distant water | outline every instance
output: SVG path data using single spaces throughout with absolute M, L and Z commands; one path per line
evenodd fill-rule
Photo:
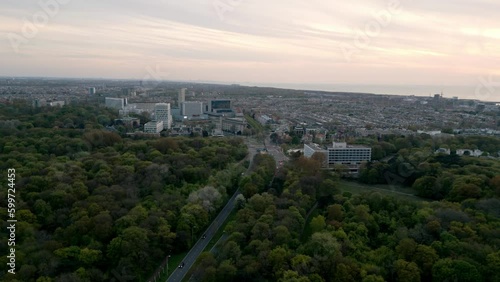
M 385 95 L 402 95 L 407 96 L 412 95 L 425 97 L 429 97 L 442 92 L 444 98 L 458 97 L 460 99 L 469 99 L 494 102 L 500 102 L 500 85 L 492 86 L 483 85 L 479 84 L 473 87 L 469 86 L 442 86 L 420 85 L 362 85 L 340 84 L 261 84 L 260 86 L 266 86 L 282 88 L 308 90 L 342 92 L 350 92 L 369 93 Z

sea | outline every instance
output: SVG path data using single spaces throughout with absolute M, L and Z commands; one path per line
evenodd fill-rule
M 458 99 L 477 100 L 487 102 L 500 102 L 500 84 L 491 84 L 486 81 L 480 82 L 475 86 L 466 85 L 462 86 L 452 86 L 446 85 L 442 86 L 436 85 L 385 85 L 341 84 L 304 84 L 276 83 L 254 84 L 254 86 L 263 86 L 281 88 L 303 90 L 338 92 L 346 92 L 365 93 L 385 95 L 393 95 L 431 97 L 437 94 L 442 94 L 444 98 L 450 98 L 457 97 Z

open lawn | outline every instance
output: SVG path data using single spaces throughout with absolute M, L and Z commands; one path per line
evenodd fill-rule
M 373 191 L 376 191 L 386 196 L 392 196 L 401 199 L 415 201 L 430 201 L 430 200 L 416 196 L 415 197 L 416 191 L 409 187 L 406 187 L 394 185 L 371 185 L 350 181 L 342 180 L 339 182 L 339 186 L 342 192 L 349 192 L 355 194 Z

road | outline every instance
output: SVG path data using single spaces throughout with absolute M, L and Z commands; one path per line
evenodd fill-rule
M 167 282 L 181 282 L 189 270 L 193 265 L 198 257 L 203 251 L 226 220 L 231 213 L 234 207 L 236 202 L 236 198 L 240 193 L 239 188 L 229 200 L 226 205 L 212 222 L 209 226 L 204 233 L 207 237 L 205 239 L 199 238 L 198 240 L 188 253 L 183 260 L 184 264 L 183 268 L 176 267 L 175 271 L 168 277 Z M 251 167 L 251 163 L 256 152 L 255 148 L 256 146 L 255 141 L 247 138 L 246 141 L 249 151 L 247 158 L 250 162 L 249 169 L 245 172 L 248 173 Z
M 231 213 L 236 203 L 236 198 L 240 193 L 239 188 L 229 200 L 226 205 L 206 230 L 204 233 L 207 237 L 205 239 L 199 238 L 198 240 L 188 253 L 183 260 L 184 264 L 183 268 L 176 267 L 175 271 L 172 273 L 166 281 L 169 282 L 181 282 L 189 270 L 194 264 L 199 255 L 200 255 L 226 220 Z M 275 145 L 267 145 L 267 144 L 271 144 L 269 138 L 266 142 L 268 153 L 274 157 L 278 163 L 281 161 L 287 161 L 288 159 L 282 152 L 280 147 Z M 264 144 L 261 145 L 251 138 L 247 138 L 245 141 L 248 147 L 249 155 L 248 153 L 247 159 L 249 159 L 250 163 L 249 167 L 245 174 L 248 174 L 251 167 L 251 163 L 255 154 L 257 148 L 262 148 Z
M 230 199 L 226 205 L 215 219 L 210 225 L 205 232 L 206 236 L 206 239 L 199 238 L 195 245 L 191 249 L 185 257 L 183 261 L 185 265 L 181 268 L 176 267 L 175 271 L 172 273 L 166 281 L 169 282 L 179 282 L 183 279 L 198 257 L 203 251 L 212 239 L 215 234 L 225 221 L 230 214 L 233 209 L 235 205 L 237 195 L 241 194 L 238 189 Z

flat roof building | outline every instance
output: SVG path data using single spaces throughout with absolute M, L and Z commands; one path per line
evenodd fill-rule
M 225 116 L 232 115 L 234 116 L 234 112 L 232 109 L 232 105 L 231 100 L 221 99 L 219 99 L 215 100 L 209 100 L 206 108 L 206 112 L 210 115 L 221 115 Z
M 239 135 L 243 134 L 244 129 L 247 128 L 247 122 L 245 118 L 227 118 L 222 120 L 222 131 L 225 131 L 233 133 L 237 135 Z
M 164 129 L 170 129 L 172 124 L 172 117 L 170 105 L 169 103 L 157 103 L 154 108 L 155 118 L 155 120 L 164 122 L 163 123 Z
M 125 106 L 127 106 L 127 98 L 118 98 L 106 97 L 105 100 L 105 106 L 109 108 L 112 108 L 120 110 L 124 109 Z
M 201 102 L 196 102 L 192 101 L 194 102 L 183 102 L 181 105 L 181 115 L 189 119 L 195 117 L 199 117 L 204 114 L 203 113 L 203 103 Z
M 334 165 L 343 165 L 347 167 L 351 173 L 358 173 L 360 165 L 364 162 L 368 162 L 371 161 L 371 148 L 363 146 L 352 145 L 348 145 L 344 142 L 333 142 L 331 146 L 323 148 L 315 144 L 304 144 L 304 156 L 309 158 L 316 152 L 320 153 L 325 154 L 326 160 L 325 166 L 332 169 Z
M 144 125 L 144 132 L 147 133 L 160 133 L 164 128 L 163 121 L 150 121 Z

